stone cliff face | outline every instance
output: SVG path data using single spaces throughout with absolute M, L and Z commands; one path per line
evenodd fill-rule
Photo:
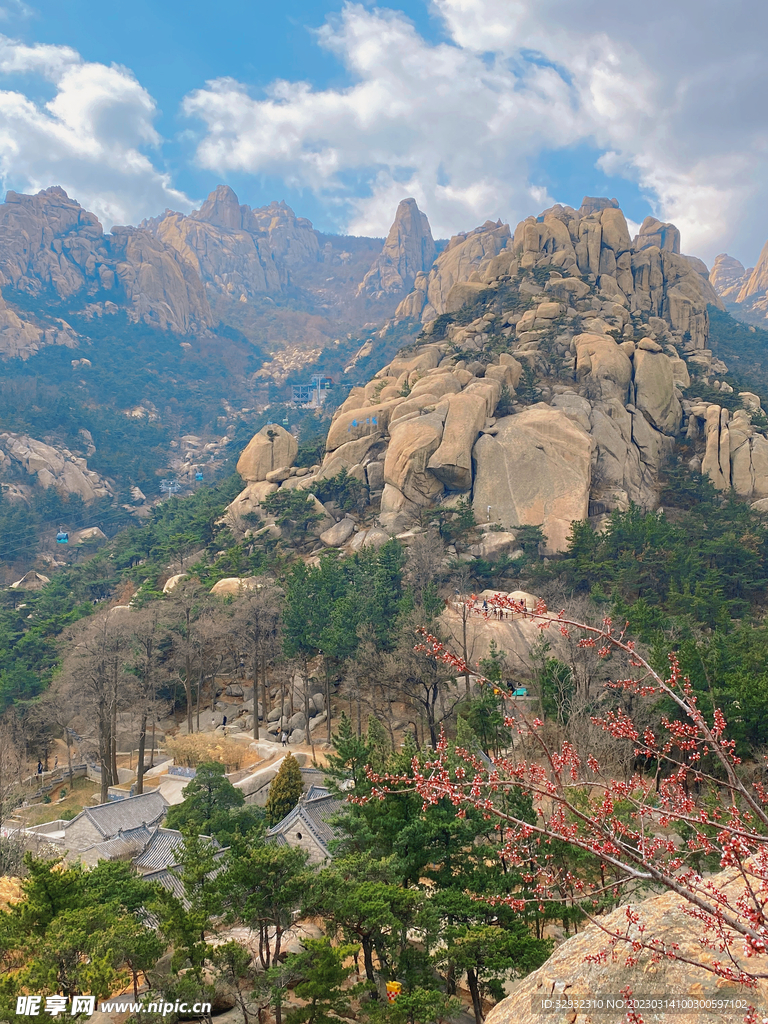
M 428 220 L 425 214 L 420 211 L 414 199 L 408 198 L 401 202 L 381 253 L 359 286 L 358 293 L 375 299 L 389 295 L 402 295 L 412 290 L 417 274 L 430 270 L 435 258 L 436 251 Z
M 0 479 L 3 483 L 3 492 L 13 497 L 26 498 L 35 482 L 44 489 L 53 488 L 65 495 L 72 494 L 77 495 L 87 502 L 95 498 L 112 496 L 112 488 L 109 483 L 88 467 L 86 458 L 78 456 L 66 448 L 56 447 L 25 435 L 4 432 L 0 434 Z M 91 445 L 88 450 L 95 451 Z
M 400 306 L 427 320 L 417 345 L 402 352 L 364 387 L 354 388 L 332 420 L 323 465 L 298 478 L 285 466 L 286 477 L 259 478 L 242 497 L 247 511 L 258 511 L 262 490 L 279 486 L 311 488 L 316 479 L 335 477 L 343 468 L 366 487 L 384 536 L 407 532 L 430 506 L 454 507 L 460 497 L 472 502 L 476 521 L 511 533 L 525 525 L 541 526 L 550 553 L 565 549 L 572 522 L 628 508 L 631 501 L 648 510 L 658 505 L 659 473 L 683 436 L 696 453 L 689 463 L 723 489 L 733 486 L 740 497 L 756 502 L 768 497 L 768 441 L 751 421 L 762 414 L 757 396 L 741 393 L 741 409 L 732 414 L 717 403 L 686 396 L 693 383 L 732 394 L 733 388 L 719 379 L 728 369 L 708 349 L 708 302 L 720 305 L 703 262 L 675 252 L 677 233 L 668 225 L 647 222 L 633 242 L 622 213 L 612 200 L 587 199 L 579 211 L 559 206 L 519 224 L 513 237 L 505 226 L 490 224 L 454 240 Z
M 212 326 L 213 318 L 201 283 L 193 266 L 177 252 L 141 229 L 115 228 L 111 235 L 105 235 L 96 217 L 84 210 L 59 187 L 52 187 L 32 196 L 8 192 L 5 203 L 0 206 L 0 286 L 37 295 L 51 291 L 62 300 L 93 297 L 101 302 L 110 300 L 125 308 L 132 319 L 144 321 L 182 334 Z M 28 339 L 18 344 L 29 354 L 36 344 Z M 12 347 L 10 343 L 2 354 L 10 354 Z
M 208 288 L 234 299 L 247 301 L 258 294 L 279 292 L 288 282 L 291 269 L 320 260 L 319 242 L 311 224 L 306 218 L 297 218 L 285 203 L 274 203 L 256 210 L 240 204 L 234 190 L 221 184 L 209 196 L 201 208 L 188 216 L 168 211 L 164 217 L 145 222 L 146 227 L 163 243 L 177 252 L 191 265 Z
M 742 309 L 762 319 L 768 318 L 768 241 L 763 248 L 755 268 L 749 274 L 745 273 L 741 288 L 735 300 Z

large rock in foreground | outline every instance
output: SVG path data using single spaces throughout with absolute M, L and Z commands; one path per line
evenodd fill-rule
M 493 521 L 509 529 L 524 525 L 541 525 L 550 554 L 565 550 L 572 522 L 587 518 L 591 477 L 592 441 L 588 434 L 562 411 L 540 403 L 518 414 L 497 420 L 497 435 L 483 434 L 474 445 L 475 480 L 473 498 L 475 516 L 478 522 Z
M 644 1020 L 656 1024 L 680 1024 L 684 1020 L 696 1024 L 733 1024 L 744 1019 L 746 1011 L 738 1006 L 755 1005 L 760 1020 L 768 1013 L 768 983 L 760 981 L 756 989 L 747 989 L 719 978 L 706 970 L 666 959 L 654 965 L 644 958 L 634 967 L 625 966 L 631 948 L 621 942 L 603 963 L 585 962 L 585 956 L 597 954 L 608 946 L 608 937 L 593 924 L 560 946 L 543 966 L 518 983 L 512 995 L 497 1005 L 487 1017 L 486 1024 L 604 1024 L 618 1024 L 627 1018 L 621 1010 L 596 1012 L 568 1010 L 557 1011 L 550 1005 L 559 1000 L 592 1000 L 619 995 L 628 986 L 635 995 L 700 1001 L 705 1007 L 694 1010 L 668 1009 L 640 1013 Z M 700 962 L 725 957 L 718 953 L 708 953 L 700 946 L 701 926 L 683 910 L 682 901 L 676 894 L 666 893 L 647 899 L 636 907 L 646 928 L 645 935 L 677 946 L 680 955 Z M 623 931 L 626 925 L 626 907 L 620 907 L 606 917 L 604 926 Z M 735 1000 L 733 1006 L 721 1009 L 706 1009 L 707 1002 Z M 745 965 L 759 971 L 762 965 L 754 963 Z M 720 884 L 727 879 L 724 873 L 716 878 Z

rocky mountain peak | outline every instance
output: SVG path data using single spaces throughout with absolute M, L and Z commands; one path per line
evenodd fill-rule
M 680 233 L 677 227 L 670 223 L 664 223 L 653 217 L 649 216 L 642 223 L 639 234 L 635 237 L 634 246 L 635 250 L 640 250 L 655 246 L 662 250 L 680 254 Z
M 737 317 L 753 324 L 763 326 L 768 318 L 768 242 L 761 251 L 756 267 L 745 268 L 740 261 L 724 253 L 716 257 L 710 276 L 710 283 L 715 291 Z
M 761 252 L 755 268 L 743 279 L 741 288 L 736 299 L 738 303 L 749 303 L 753 306 L 757 305 L 762 310 L 764 315 L 768 315 L 768 242 L 766 242 Z
M 466 301 L 472 289 L 479 290 L 482 286 L 473 279 L 483 261 L 495 256 L 502 251 L 511 239 L 509 226 L 489 220 L 472 231 L 453 236 L 428 273 L 423 272 L 416 275 L 413 291 L 403 299 L 396 312 L 397 318 L 412 317 L 428 322 L 449 309 L 449 293 L 456 287 L 452 302 L 459 304 L 450 308 L 457 308 Z
M 714 289 L 723 301 L 735 301 L 745 281 L 751 274 L 754 268 L 747 271 L 741 262 L 728 254 L 722 253 L 715 258 L 709 278 Z
M 10 191 L 0 207 L 0 286 L 10 288 L 6 298 L 12 300 L 12 289 L 36 295 L 50 290 L 63 302 L 81 294 L 92 296 L 107 293 L 110 306 L 125 305 L 130 318 L 182 333 L 212 327 L 213 319 L 204 291 L 192 265 L 145 229 L 117 227 L 107 236 L 95 215 L 84 209 L 58 185 L 31 196 Z M 5 309 L 0 337 L 0 353 L 28 356 L 45 344 L 73 344 L 73 337 L 68 325 L 59 320 L 54 328 L 46 331 L 14 320 L 15 315 Z M 103 302 L 90 305 L 103 310 Z
M 283 269 L 295 267 L 303 264 L 317 262 L 320 258 L 319 243 L 310 220 L 303 217 L 297 217 L 291 207 L 283 201 L 274 201 L 266 206 L 251 210 L 248 206 L 241 208 L 248 213 L 244 216 L 244 227 L 248 230 L 266 235 L 276 263 Z
M 375 299 L 385 295 L 405 294 L 412 288 L 417 274 L 429 269 L 434 261 L 436 250 L 427 216 L 419 208 L 414 198 L 406 198 L 399 203 L 394 220 L 386 239 L 381 253 L 359 286 L 358 293 Z
M 243 215 L 237 195 L 229 186 L 222 184 L 212 191 L 199 209 L 190 215 L 192 219 L 203 221 L 230 231 L 238 230 L 242 227 Z
M 586 217 L 593 213 L 599 212 L 607 208 L 612 208 L 619 209 L 619 204 L 618 200 L 614 198 L 610 199 L 605 197 L 593 197 L 585 196 L 580 207 L 578 212 L 580 217 Z
M 279 477 L 259 473 L 233 505 L 233 512 L 259 512 L 263 498 L 276 486 L 312 488 L 314 481 L 334 477 L 343 469 L 366 487 L 371 504 L 378 505 L 376 535 L 406 535 L 429 507 L 471 500 L 477 523 L 494 525 L 511 545 L 520 526 L 540 526 L 548 552 L 565 550 L 572 523 L 636 505 L 649 510 L 658 506 L 660 475 L 682 437 L 695 454 L 688 464 L 710 478 L 717 489 L 734 491 L 745 500 L 761 501 L 768 496 L 768 442 L 750 420 L 762 414 L 759 397 L 744 391 L 733 415 L 724 404 L 694 399 L 693 383 L 732 395 L 734 389 L 720 379 L 728 370 L 709 348 L 709 305 L 721 306 L 703 261 L 673 251 L 677 230 L 652 219 L 633 243 L 622 211 L 609 201 L 585 213 L 561 205 L 520 222 L 512 235 L 508 226 L 491 221 L 455 238 L 427 272 L 420 272 L 395 316 L 419 318 L 425 326 L 416 343 L 403 350 L 363 387 L 353 388 L 331 422 L 323 465 L 295 480 L 287 464 Z M 368 543 L 358 534 L 349 545 Z

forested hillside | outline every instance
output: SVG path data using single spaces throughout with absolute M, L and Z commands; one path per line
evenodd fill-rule
M 18 908 L 0 914 L 0 937 L 14 965 L 0 990 L 4 1007 L 45 973 L 45 992 L 69 987 L 49 950 L 59 941 L 78 964 L 101 958 L 93 990 L 106 999 L 124 983 L 140 998 L 211 1000 L 250 1019 L 316 1022 L 351 1016 L 377 1024 L 442 1024 L 465 1012 L 479 1024 L 517 981 L 530 986 L 598 920 L 618 943 L 623 907 L 671 889 L 697 907 L 704 934 L 719 910 L 697 881 L 728 863 L 745 864 L 764 844 L 762 781 L 768 694 L 768 588 L 767 332 L 746 327 L 713 304 L 704 272 L 674 249 L 672 227 L 653 221 L 632 241 L 613 201 L 587 199 L 579 211 L 559 207 L 510 230 L 493 222 L 450 241 L 430 269 L 407 275 L 408 253 L 386 249 L 365 279 L 372 290 L 399 276 L 409 313 L 329 348 L 315 362 L 335 380 L 321 409 L 298 407 L 275 388 L 265 409 L 253 397 L 263 385 L 250 305 L 233 328 L 185 340 L 119 312 L 88 320 L 69 308 L 80 341 L 9 360 L 0 393 L 8 482 L 0 504 L 1 558 L 18 573 L 0 606 L 0 818 L 13 824 L 0 841 L 1 869 L 22 878 Z M 93 847 L 66 849 L 61 868 L 23 854 L 63 851 L 25 826 L 54 827 L 63 837 L 81 807 L 152 798 L 157 789 L 173 798 L 160 812 L 170 852 L 152 885 Z M 744 899 L 726 895 L 730 932 L 721 940 L 739 965 Z M 61 450 L 60 476 L 104 492 L 91 499 L 40 483 Z M 131 833 L 131 861 L 148 865 L 152 839 L 147 821 Z M 69 892 L 65 905 L 37 921 L 40 892 L 57 890 L 61 879 Z M 52 318 L 60 299 L 25 298 L 31 316 Z M 744 805 L 757 823 L 734 854 Z M 692 931 L 691 971 L 709 952 Z M 211 270 L 212 310 L 229 302 Z M 113 918 L 109 953 L 101 940 L 107 910 Z M 44 438 L 51 448 L 20 447 L 19 437 Z M 280 292 L 287 309 L 298 300 L 288 279 Z M 721 983 L 736 984 L 732 972 L 709 965 Z M 59 551 L 55 532 L 63 524 L 72 534 Z M 167 952 L 171 969 L 161 976 L 153 964 Z

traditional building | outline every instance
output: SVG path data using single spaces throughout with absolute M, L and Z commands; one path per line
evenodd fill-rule
M 307 852 L 310 863 L 318 863 L 330 859 L 332 855 L 329 845 L 333 840 L 339 838 L 339 831 L 331 823 L 332 819 L 344 808 L 345 801 L 332 794 L 324 787 L 313 784 L 297 805 L 279 823 L 267 831 L 267 839 L 277 843 L 300 848 Z

